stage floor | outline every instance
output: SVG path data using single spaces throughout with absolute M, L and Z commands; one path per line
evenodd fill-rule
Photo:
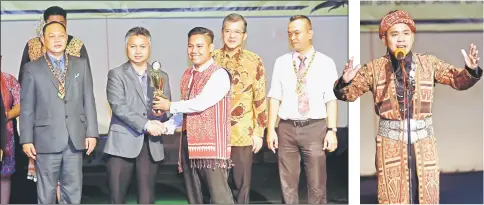
M 253 168 L 251 192 L 250 198 L 252 203 L 258 204 L 281 203 L 280 185 L 277 164 L 264 162 L 266 163 L 254 163 Z M 156 188 L 156 204 L 187 204 L 184 191 L 183 178 L 177 172 L 177 167 L 173 165 L 161 165 L 159 171 Z M 328 203 L 348 204 L 348 182 L 347 178 L 348 174 L 348 168 L 347 153 L 337 156 L 328 157 L 327 163 L 328 171 L 328 180 L 327 184 L 328 196 Z M 105 167 L 84 167 L 84 182 L 82 203 L 87 204 L 95 204 L 108 203 L 108 194 Z M 20 180 L 23 182 L 14 184 L 11 203 L 36 203 L 35 185 L 32 181 L 24 180 Z M 307 187 L 304 173 L 302 170 L 300 184 L 300 203 L 307 203 Z M 127 203 L 136 204 L 136 185 L 134 182 L 129 191 Z
M 483 171 L 478 172 L 454 173 L 441 173 L 440 178 L 440 204 L 483 204 Z M 376 194 L 377 188 L 376 190 L 377 184 L 376 177 L 361 177 L 360 190 L 360 204 L 374 204 L 378 203 Z

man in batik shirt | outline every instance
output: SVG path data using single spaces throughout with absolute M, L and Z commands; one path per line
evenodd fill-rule
M 379 29 L 379 36 L 387 48 L 387 54 L 364 65 L 353 67 L 353 58 L 346 65 L 342 77 L 335 84 L 334 91 L 337 98 L 344 101 L 353 101 L 368 91 L 373 92 L 374 104 L 376 113 L 380 118 L 376 141 L 376 165 L 378 184 L 378 203 L 384 203 L 397 204 L 402 203 L 406 204 L 410 203 L 409 190 L 409 173 L 412 179 L 412 196 L 414 203 L 433 204 L 439 204 L 439 178 L 440 172 L 437 153 L 436 139 L 433 132 L 432 121 L 432 107 L 434 88 L 434 83 L 448 85 L 457 90 L 466 90 L 476 84 L 482 76 L 482 70 L 478 65 L 477 48 L 471 44 L 469 54 L 462 50 L 465 63 L 465 68 L 458 68 L 439 59 L 434 56 L 412 52 L 412 47 L 416 31 L 416 25 L 407 12 L 396 10 L 388 13 L 381 21 Z M 410 119 L 410 146 L 408 150 L 407 123 L 406 119 Z M 407 96 L 410 104 L 407 109 L 404 103 Z M 409 149 L 412 157 L 408 161 L 408 153 Z M 396 59 L 400 50 L 403 56 Z M 410 90 L 411 94 L 407 95 L 405 90 Z M 408 168 L 409 163 L 411 168 L 411 174 Z M 403 63 L 404 70 L 400 68 Z
M 266 77 L 264 67 L 261 58 L 256 54 L 241 47 L 247 36 L 247 22 L 241 15 L 233 13 L 225 17 L 222 27 L 222 36 L 224 43 L 223 48 L 214 51 L 214 59 L 217 65 L 225 68 L 231 73 L 232 79 L 232 91 L 231 127 L 232 131 L 231 140 L 231 158 L 235 166 L 231 170 L 232 191 L 237 204 L 249 204 L 249 199 L 250 187 L 253 158 L 253 153 L 256 153 L 262 148 L 264 132 L 267 124 L 266 81 Z

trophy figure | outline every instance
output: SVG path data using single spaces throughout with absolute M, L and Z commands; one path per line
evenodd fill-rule
M 152 68 L 150 71 L 150 77 L 153 84 L 154 90 L 154 99 L 161 98 L 167 99 L 163 92 L 164 82 L 164 78 L 161 73 L 161 63 L 157 61 L 156 61 L 152 63 Z

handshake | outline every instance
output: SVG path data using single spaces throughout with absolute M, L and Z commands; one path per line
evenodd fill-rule
M 162 122 L 155 120 L 149 120 L 145 126 L 145 131 L 149 133 L 150 135 L 155 136 L 161 136 L 161 135 L 166 133 L 167 132 L 167 128 L 166 127 Z

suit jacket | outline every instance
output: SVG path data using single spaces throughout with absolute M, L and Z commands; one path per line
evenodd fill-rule
M 164 159 L 164 149 L 162 140 L 162 136 L 150 136 L 144 132 L 144 125 L 151 119 L 157 119 L 163 121 L 168 120 L 169 116 L 167 111 L 161 118 L 156 118 L 152 115 L 153 85 L 149 76 L 150 65 L 148 65 L 148 86 L 147 93 L 149 102 L 145 101 L 141 85 L 138 77 L 136 73 L 129 62 L 127 62 L 118 67 L 113 69 L 108 72 L 108 80 L 106 90 L 107 94 L 107 98 L 112 110 L 112 115 L 108 137 L 103 151 L 108 154 L 128 158 L 136 158 L 141 151 L 143 144 L 145 135 L 149 137 L 149 149 L 154 161 L 160 161 Z M 165 80 L 163 89 L 166 96 L 171 100 L 171 94 L 167 72 L 160 71 Z
M 6 147 L 7 131 L 7 121 L 5 113 L 5 109 L 3 101 L 3 97 L 0 91 L 0 149 L 3 151 L 5 151 Z
M 85 149 L 85 137 L 98 137 L 98 127 L 94 93 L 93 92 L 93 81 L 89 65 L 85 59 L 68 55 L 68 68 L 65 85 L 66 90 L 64 99 L 58 98 L 58 81 L 48 66 L 45 58 L 43 57 L 25 64 L 21 94 L 21 101 L 20 122 L 19 126 L 21 134 L 20 139 L 20 144 L 33 143 L 36 149 L 37 153 L 50 153 L 62 151 L 67 147 L 69 137 L 77 150 L 81 150 Z

